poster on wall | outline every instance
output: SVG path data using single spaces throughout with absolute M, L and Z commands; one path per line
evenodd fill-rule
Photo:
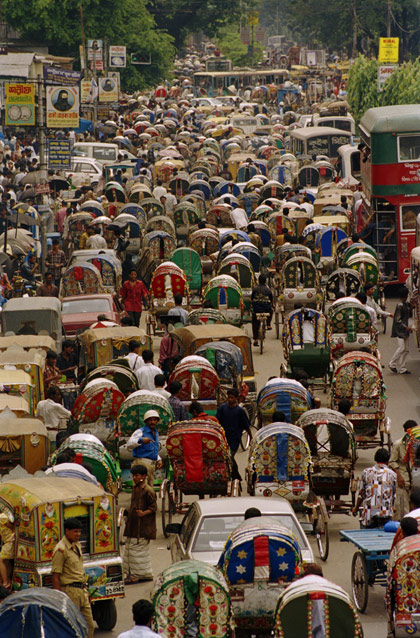
M 71 86 L 53 86 L 47 88 L 47 128 L 79 128 L 79 87 Z
M 109 77 L 100 78 L 98 82 L 99 88 L 99 102 L 118 102 L 118 84 L 117 79 Z
M 35 123 L 35 85 L 27 83 L 5 83 L 5 124 L 9 126 L 33 126 Z

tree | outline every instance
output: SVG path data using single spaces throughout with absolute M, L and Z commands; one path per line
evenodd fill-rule
M 157 29 L 153 18 L 148 11 L 144 0 L 120 0 L 116 2 L 108 0 L 26 0 L 3 0 L 2 10 L 6 21 L 11 24 L 26 38 L 48 44 L 50 52 L 54 54 L 72 56 L 79 58 L 79 46 L 81 42 L 81 29 L 80 6 L 83 10 L 84 28 L 87 39 L 107 39 L 110 44 L 127 45 L 127 52 L 140 52 L 151 55 L 153 65 L 137 67 L 130 65 L 122 73 L 122 79 L 129 90 L 142 88 L 147 85 L 154 84 L 165 77 L 171 65 L 174 54 L 172 39 L 165 31 Z
M 248 53 L 248 46 L 242 43 L 239 32 L 240 31 L 234 30 L 233 26 L 226 26 L 217 33 L 217 45 L 220 50 L 228 59 L 232 60 L 233 65 L 242 67 L 250 65 L 250 59 Z M 262 46 L 257 42 L 255 42 L 253 59 L 255 64 L 263 58 Z

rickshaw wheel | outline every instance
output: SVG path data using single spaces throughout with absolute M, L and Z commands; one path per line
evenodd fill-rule
M 353 600 L 358 611 L 362 613 L 366 610 L 368 599 L 368 573 L 365 558 L 361 552 L 356 552 L 354 555 L 352 560 L 351 577 Z
M 319 516 L 314 523 L 314 529 L 319 555 L 322 561 L 326 561 L 328 557 L 329 551 L 329 538 L 328 523 Z
M 175 504 L 171 490 L 171 485 L 169 481 L 166 481 L 162 493 L 161 510 L 162 530 L 166 539 L 169 535 L 166 531 L 166 525 L 172 523 L 172 518 L 176 510 L 176 504 Z
M 115 598 L 106 600 L 99 601 L 93 604 L 93 616 L 99 628 L 103 631 L 111 631 L 115 627 L 117 620 L 117 611 L 115 602 Z

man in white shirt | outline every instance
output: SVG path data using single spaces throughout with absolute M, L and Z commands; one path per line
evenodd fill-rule
M 230 213 L 231 220 L 237 230 L 242 230 L 240 229 L 246 228 L 249 222 L 246 212 L 243 208 L 238 207 L 233 209 Z
M 161 638 L 160 634 L 154 633 L 150 627 L 155 612 L 153 604 L 149 601 L 145 599 L 141 599 L 134 603 L 132 607 L 133 619 L 135 623 L 133 628 L 120 634 L 117 638 Z
M 365 294 L 366 292 L 367 300 L 366 305 L 374 310 L 377 318 L 382 317 L 393 317 L 393 314 L 382 309 L 379 305 L 375 300 L 373 296 L 375 291 L 375 286 L 372 284 L 365 284 L 364 288 Z
M 165 197 L 166 197 L 165 202 L 165 207 L 166 213 L 171 219 L 173 218 L 173 214 L 174 208 L 177 204 L 177 198 L 171 193 L 173 192 L 168 191 Z
M 167 399 L 168 401 L 171 396 L 171 395 L 165 388 L 165 376 L 162 374 L 157 374 L 154 379 L 155 389 L 154 391 L 162 396 L 166 399 Z
M 89 227 L 87 230 L 89 237 L 86 242 L 86 247 L 89 249 L 99 250 L 100 249 L 107 249 L 107 244 L 105 238 L 100 235 L 100 227 L 93 228 L 95 227 Z
M 153 193 L 153 197 L 159 201 L 162 196 L 166 197 L 167 193 L 167 191 L 165 187 L 163 187 L 162 182 L 161 180 L 157 180 L 157 186 L 154 188 Z
M 364 307 L 369 313 L 372 323 L 373 328 L 377 333 L 378 329 L 377 320 L 377 315 L 375 311 L 371 306 L 367 305 L 367 296 L 365 292 L 361 291 L 356 294 L 356 297 L 361 303 Z
M 142 357 L 139 352 L 141 345 L 139 341 L 132 339 L 129 343 L 129 354 L 124 357 L 128 360 L 130 368 L 135 372 L 144 366 L 144 361 Z
M 302 204 L 300 204 L 300 208 L 305 210 L 308 214 L 311 220 L 313 218 L 314 214 L 314 207 L 307 196 L 305 196 Z
M 155 385 L 154 380 L 156 375 L 162 374 L 162 370 L 153 364 L 153 352 L 150 350 L 143 350 L 142 356 L 144 364 L 141 368 L 136 371 L 140 389 L 145 390 L 155 391 Z
M 61 391 L 57 386 L 51 385 L 47 393 L 47 398 L 38 402 L 36 410 L 37 417 L 43 421 L 48 431 L 49 440 L 55 443 L 57 433 L 61 429 L 65 429 L 65 424 L 60 428 L 60 424 L 69 419 L 71 415 L 70 411 L 63 407 L 62 402 L 62 395 Z

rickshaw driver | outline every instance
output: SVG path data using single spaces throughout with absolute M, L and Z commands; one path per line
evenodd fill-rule
M 154 473 L 155 467 L 159 468 L 162 467 L 162 462 L 158 453 L 159 449 L 159 440 L 158 433 L 156 429 L 160 419 L 159 413 L 155 410 L 147 410 L 143 419 L 145 424 L 143 428 L 137 429 L 131 436 L 127 443 L 127 448 L 132 450 L 134 459 L 132 464 L 132 468 L 138 465 L 143 465 L 147 468 L 148 480 L 151 487 L 153 487 L 154 481 Z
M 55 547 L 52 559 L 52 568 L 53 588 L 65 592 L 80 611 L 84 617 L 88 626 L 89 633 L 88 634 L 89 638 L 93 638 L 94 625 L 87 587 L 81 546 L 79 542 L 82 530 L 81 522 L 76 518 L 69 518 L 64 521 L 64 536 Z

